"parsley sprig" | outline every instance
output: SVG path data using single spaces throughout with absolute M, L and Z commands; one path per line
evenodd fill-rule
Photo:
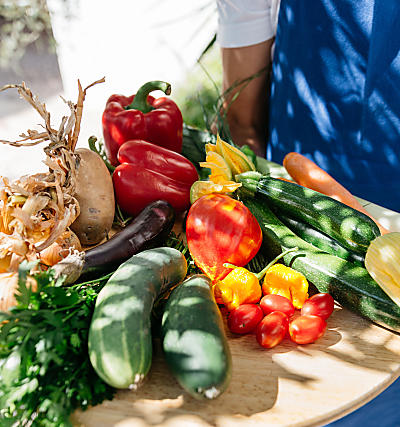
M 0 426 L 70 426 L 70 414 L 77 408 L 85 409 L 113 397 L 115 390 L 106 384 L 97 376 L 90 363 L 87 347 L 88 331 L 97 295 L 106 282 L 107 277 L 91 282 L 65 287 L 62 279 L 55 280 L 52 270 L 40 271 L 33 276 L 37 284 L 37 289 L 32 289 L 28 284 L 27 279 L 32 268 L 32 263 L 22 263 L 19 272 L 17 304 L 9 313 L 0 313 L 0 403 Z

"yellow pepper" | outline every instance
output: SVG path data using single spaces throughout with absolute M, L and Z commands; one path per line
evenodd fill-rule
M 292 301 L 294 307 L 300 309 L 301 309 L 305 301 L 308 297 L 308 282 L 305 276 L 301 273 L 293 269 L 282 264 L 275 264 L 266 271 L 262 287 L 263 294 L 276 294 L 287 298 Z
M 230 267 L 234 269 L 226 275 L 224 279 L 217 281 L 214 287 L 214 294 L 217 301 L 221 301 L 227 308 L 230 311 L 242 304 L 249 303 L 257 303 L 261 299 L 262 293 L 262 289 L 260 283 L 261 278 L 272 268 L 274 263 L 288 253 L 296 250 L 299 248 L 292 248 L 285 251 L 279 255 L 272 261 L 260 272 L 256 274 L 251 272 L 243 267 L 237 267 L 231 264 L 225 263 L 223 267 Z
M 220 298 L 229 311 L 230 311 L 242 304 L 247 303 L 256 303 L 260 300 L 262 292 L 258 277 L 253 273 L 242 267 L 236 267 L 223 279 L 216 283 L 214 290 L 217 300 Z

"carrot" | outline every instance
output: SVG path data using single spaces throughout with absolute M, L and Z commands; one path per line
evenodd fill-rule
M 284 181 L 292 183 L 296 183 L 294 180 L 285 178 L 283 177 L 276 177 L 276 178 L 281 180 Z
M 296 183 L 331 197 L 367 215 L 377 224 L 382 234 L 390 232 L 378 222 L 358 201 L 350 192 L 330 175 L 311 160 L 299 153 L 291 152 L 284 157 L 283 164 L 286 170 Z

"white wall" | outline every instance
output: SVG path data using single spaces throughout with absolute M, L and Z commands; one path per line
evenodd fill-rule
M 75 6 L 71 19 L 65 18 L 65 10 L 60 0 L 48 0 L 52 18 L 54 35 L 58 43 L 58 57 L 66 97 L 73 99 L 76 94 L 76 82 L 79 77 L 82 84 L 86 85 L 104 76 L 107 82 L 88 91 L 85 108 L 90 116 L 90 122 L 95 124 L 95 116 L 99 119 L 106 100 L 111 93 L 133 94 L 144 83 L 151 80 L 165 80 L 172 84 L 172 95 L 187 72 L 195 63 L 199 55 L 213 35 L 216 27 L 215 0 L 205 0 L 194 2 L 182 0 L 149 0 L 145 1 L 129 0 L 100 1 L 96 0 L 70 0 Z
M 46 104 L 53 117 L 53 127 L 58 127 L 59 119 L 69 111 L 58 95 L 73 101 L 77 99 L 77 78 L 85 86 L 102 77 L 106 76 L 106 82 L 89 89 L 85 101 L 79 146 L 86 146 L 89 135 L 101 136 L 101 116 L 106 100 L 112 93 L 133 94 L 144 83 L 151 80 L 165 80 L 172 84 L 172 99 L 176 89 L 214 34 L 216 27 L 215 0 L 201 0 L 194 2 L 182 0 L 47 0 L 52 20 L 53 33 L 57 42 L 57 54 L 63 88 L 63 92 L 44 99 L 39 96 Z M 0 175 L 13 179 L 24 174 L 46 169 L 40 164 L 43 158 L 42 145 L 34 148 L 14 148 L 0 144 Z M 0 139 L 14 139 L 21 133 L 42 123 L 37 113 L 26 103 L 20 100 L 15 92 L 15 102 L 19 102 L 17 111 L 10 109 L 10 115 L 0 116 Z M 0 103 L 5 100 L 0 93 Z M 155 97 L 162 94 L 155 92 Z

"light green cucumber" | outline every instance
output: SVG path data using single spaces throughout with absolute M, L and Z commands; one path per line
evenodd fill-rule
M 155 301 L 159 295 L 184 279 L 187 271 L 187 261 L 181 252 L 172 248 L 164 247 L 144 251 L 133 256 L 119 267 L 111 277 L 98 295 L 89 331 L 88 345 L 90 360 L 97 374 L 108 384 L 119 389 L 134 389 L 138 387 L 150 369 L 152 359 L 151 312 Z

